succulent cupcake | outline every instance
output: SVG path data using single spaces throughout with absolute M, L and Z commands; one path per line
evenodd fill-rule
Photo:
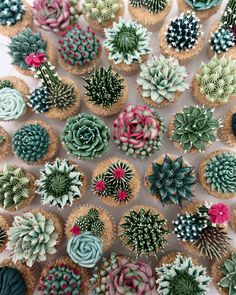
M 155 270 L 156 270 L 157 279 L 156 282 L 158 287 L 157 290 L 158 294 L 163 295 L 168 294 L 183 295 L 191 294 L 195 295 L 199 294 L 203 295 L 207 295 L 209 290 L 209 286 L 211 279 L 207 274 L 207 269 L 201 265 L 196 260 L 181 254 L 182 253 L 169 253 L 164 255 L 158 263 L 158 265 Z
M 218 131 L 218 135 L 220 140 L 226 145 L 230 147 L 236 147 L 236 107 L 233 107 L 227 112 L 223 120 L 223 122 L 222 126 Z
M 105 0 L 101 1 L 93 0 L 85 0 L 83 4 L 84 12 L 84 16 L 85 18 L 89 23 L 92 29 L 96 31 L 99 34 L 103 36 L 104 34 L 104 29 L 106 29 L 112 27 L 113 22 L 114 22 L 118 21 L 120 16 L 123 16 L 124 12 L 124 5 L 123 0 Z
M 57 252 L 57 248 L 62 239 L 63 231 L 62 226 L 58 218 L 55 214 L 45 210 L 41 209 L 34 209 L 29 211 L 22 214 L 22 216 L 15 216 L 12 224 L 10 228 L 7 233 L 8 237 L 7 249 L 12 252 L 12 258 L 15 263 L 19 261 L 26 264 L 27 266 L 32 267 L 36 262 L 40 262 L 45 261 L 49 256 L 54 254 Z
M 211 153 L 204 158 L 201 162 L 199 168 L 199 179 L 201 184 L 207 193 L 219 199 L 228 199 L 232 198 L 236 196 L 236 153 L 232 151 L 228 150 L 218 150 Z
M 89 76 L 84 78 L 85 82 L 84 88 L 85 90 L 85 102 L 87 107 L 93 112 L 97 115 L 106 116 L 111 116 L 116 114 L 120 112 L 124 107 L 128 99 L 128 84 L 126 80 L 119 74 L 114 72 L 111 66 L 107 69 L 103 67 L 96 68 Z
M 62 67 L 67 71 L 73 74 L 82 76 L 91 72 L 95 67 L 99 65 L 102 49 L 100 42 L 93 31 L 88 26 L 86 29 L 82 29 L 80 25 L 76 25 L 75 27 L 69 28 L 66 31 L 62 36 L 62 38 L 58 41 L 59 45 L 58 51 L 59 53 L 59 61 Z
M 71 260 L 67 257 L 60 257 L 53 261 L 43 269 L 40 276 L 38 290 L 39 294 L 42 295 L 55 294 L 53 293 L 64 295 L 70 294 L 77 295 L 87 295 L 89 287 L 88 284 L 89 277 L 87 271 L 76 264 Z
M 147 104 L 153 107 L 166 107 L 173 103 L 180 97 L 181 93 L 190 87 L 186 81 L 187 74 L 186 68 L 180 65 L 178 60 L 172 57 L 166 58 L 161 54 L 160 57 L 149 61 L 145 64 L 140 64 L 141 71 L 137 80 L 138 92 L 142 100 Z
M 156 31 L 160 26 L 163 22 L 170 11 L 170 10 L 172 6 L 172 0 L 153 0 L 149 1 L 145 0 L 129 0 L 128 5 L 128 9 L 131 16 L 150 31 Z
M 10 216 L 4 215 L 0 215 L 0 253 L 1 253 L 5 250 L 7 242 L 7 231 L 9 230 L 9 226 L 10 226 L 12 221 Z M 1 265 L 0 267 L 1 269 Z
M 195 106 L 184 107 L 183 112 L 175 113 L 169 124 L 169 133 L 170 139 L 173 143 L 175 147 L 179 150 L 190 153 L 194 153 L 201 152 L 205 151 L 212 143 L 216 141 L 216 133 L 217 129 L 221 126 L 221 120 L 215 119 L 213 116 L 213 109 L 203 107 Z
M 22 79 L 11 76 L 6 76 L 8 77 L 1 77 L 0 80 L 0 121 L 13 121 L 18 119 L 24 116 L 28 109 L 26 104 L 27 100 L 27 96 L 29 93 L 29 88 L 28 86 Z
M 48 125 L 42 121 L 27 121 L 22 127 L 15 132 L 12 138 L 12 150 L 16 157 L 20 160 L 30 165 L 40 165 L 52 159 L 57 155 L 59 142 L 58 143 L 58 138 L 54 130 Z
M 147 60 L 148 56 L 151 52 L 151 49 L 149 45 L 150 41 L 150 33 L 141 25 L 133 21 L 126 21 L 122 18 L 120 18 L 119 22 L 113 24 L 113 27 L 105 30 L 105 36 L 104 47 L 105 47 L 109 62 L 111 63 L 114 69 L 124 73 L 126 75 L 132 75 L 139 72 L 139 67 L 141 63 Z
M 226 104 L 232 99 L 236 97 L 236 60 L 229 57 L 224 57 L 219 58 L 214 56 L 208 64 L 202 64 L 199 70 L 195 76 L 192 83 L 192 93 L 194 98 L 197 102 L 210 107 L 218 107 Z
M 116 207 L 125 205 L 131 200 L 135 199 L 140 189 L 140 180 L 138 172 L 132 164 L 126 160 L 118 158 L 113 157 L 101 162 L 95 169 L 92 176 L 92 189 L 95 194 L 107 205 Z
M 44 113 L 48 117 L 52 119 L 65 120 L 69 117 L 78 113 L 80 108 L 80 93 L 79 89 L 73 80 L 66 77 L 60 78 L 57 73 L 54 66 L 46 59 L 44 54 L 38 53 L 33 53 L 26 57 L 26 63 L 30 66 L 35 78 L 39 79 L 41 82 L 41 86 L 35 89 L 31 94 L 28 99 L 28 104 L 35 112 L 40 113 Z
M 169 24 L 163 25 L 160 31 L 159 35 L 159 39 L 160 49 L 161 53 L 167 56 L 172 56 L 178 59 L 181 64 L 188 62 L 194 58 L 201 50 L 203 46 L 203 31 L 201 30 L 202 26 L 200 23 L 200 20 L 193 11 L 188 11 L 171 20 Z
M 169 234 L 167 227 L 167 220 L 160 214 L 158 210 L 152 207 L 144 205 L 136 205 L 123 215 L 120 221 L 118 228 L 118 234 L 122 242 L 123 246 L 131 252 L 137 257 L 144 256 L 148 257 L 151 256 L 156 256 L 158 252 L 163 250 L 167 243 L 167 239 Z
M 93 276 L 91 277 L 90 282 L 92 285 L 92 290 L 96 295 L 108 293 L 113 294 L 117 293 L 118 294 L 153 294 L 155 287 L 155 279 L 153 271 L 151 267 L 147 263 L 140 260 L 135 260 L 130 257 L 114 254 L 116 253 L 112 253 L 108 258 L 103 257 L 102 261 L 99 265 L 94 268 Z
M 37 188 L 37 192 L 41 199 L 42 204 L 56 207 L 62 209 L 68 206 L 72 206 L 76 201 L 80 200 L 85 190 L 86 179 L 79 166 L 72 163 L 65 159 L 61 161 L 58 157 L 54 162 L 47 162 L 44 167 L 40 171 L 40 178 L 36 182 Z
M 0 6 L 0 34 L 8 36 L 12 36 L 26 27 L 30 27 L 32 23 L 32 13 L 30 5 L 25 1 L 23 0 L 4 0 L 6 1 L 1 1 Z
M 203 256 L 212 260 L 219 260 L 227 253 L 230 238 L 228 237 L 227 228 L 227 224 L 230 219 L 230 210 L 228 206 L 223 203 L 211 204 L 197 202 L 193 202 L 184 208 L 181 213 L 177 215 L 177 219 L 173 221 L 173 231 L 176 235 L 177 238 L 188 252 L 192 253 L 199 256 Z
M 62 142 L 64 147 L 68 153 L 74 158 L 85 160 L 93 159 L 99 157 L 109 149 L 110 131 L 103 121 L 99 119 L 99 118 L 88 113 L 80 113 L 79 115 L 69 118 L 62 132 L 61 137 Z
M 79 16 L 81 15 L 81 11 L 79 3 L 79 0 L 58 0 L 54 1 L 50 0 L 34 0 L 33 5 L 33 14 L 34 22 L 35 26 L 41 29 L 49 32 L 50 31 L 56 33 L 65 31 L 70 25 L 76 25 L 79 21 Z
M 144 181 L 145 186 L 151 194 L 154 199 L 160 201 L 163 206 L 171 204 L 182 206 L 183 202 L 187 201 L 191 201 L 194 196 L 193 193 L 196 182 L 196 178 L 193 167 L 189 166 L 189 164 L 184 161 L 182 157 L 166 154 L 165 156 L 161 156 L 150 165 L 149 165 L 145 174 Z
M 2 127 L 0 125 L 0 161 L 1 161 L 7 157 L 11 151 L 11 138 L 7 131 Z
M 163 134 L 165 131 L 164 123 L 163 122 L 163 118 L 159 116 L 155 109 L 149 108 L 148 106 L 136 105 L 128 105 L 118 116 L 113 125 L 114 127 L 114 134 L 113 134 L 115 142 L 122 151 L 129 155 L 143 159 L 144 158 L 151 155 L 158 150 L 159 150 L 163 143 Z
M 12 65 L 22 74 L 32 76 L 33 74 L 29 66 L 25 60 L 26 57 L 32 53 L 42 53 L 46 55 L 53 64 L 55 60 L 55 55 L 53 47 L 50 41 L 41 35 L 40 33 L 34 32 L 29 28 L 25 28 L 25 29 L 16 35 L 12 37 L 10 42 L 8 45 L 8 49 L 9 49 L 8 53 L 12 61 Z

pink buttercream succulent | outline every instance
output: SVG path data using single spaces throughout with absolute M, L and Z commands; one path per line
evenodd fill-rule
M 208 212 L 210 219 L 211 222 L 217 224 L 222 224 L 229 221 L 230 219 L 230 211 L 229 207 L 226 204 L 222 203 L 218 203 L 211 206 Z

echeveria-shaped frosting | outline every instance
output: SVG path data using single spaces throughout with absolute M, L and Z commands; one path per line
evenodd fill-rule
M 209 159 L 205 167 L 205 169 L 204 176 L 207 182 L 211 187 L 212 190 L 223 194 L 232 193 L 236 193 L 236 155 L 233 153 L 227 152 L 223 152 L 220 154 L 218 154 Z
M 190 295 L 188 294 L 197 295 L 208 295 L 209 286 L 211 279 L 207 274 L 206 268 L 200 265 L 194 265 L 192 259 L 183 257 L 179 254 L 173 263 L 165 264 L 157 268 L 156 267 L 158 289 L 157 290 L 158 294 L 163 295 L 169 294 L 178 295 Z
M 187 75 L 185 66 L 180 66 L 178 60 L 172 57 L 166 58 L 162 55 L 157 59 L 148 61 L 146 64 L 140 64 L 141 71 L 136 83 L 142 88 L 142 96 L 145 98 L 149 98 L 158 104 L 165 100 L 173 102 L 175 97 L 176 92 L 182 92 L 189 87 L 185 80 Z
M 135 63 L 141 62 L 142 57 L 149 54 L 151 50 L 149 46 L 150 37 L 150 33 L 141 25 L 133 21 L 127 21 L 122 18 L 120 18 L 119 22 L 113 24 L 113 27 L 105 30 L 105 36 L 106 38 L 104 42 L 104 46 L 109 53 L 109 59 L 113 61 L 116 64 L 124 63 L 129 65 Z
M 103 254 L 103 243 L 101 239 L 97 236 L 95 236 L 90 232 L 88 231 L 81 234 L 74 236 L 72 236 L 69 240 L 67 244 L 67 252 L 71 259 L 76 263 L 83 267 L 90 268 L 94 267 L 97 263 Z
M 20 216 L 15 216 L 12 225 L 8 231 L 8 240 L 7 249 L 13 252 L 12 258 L 14 262 L 21 261 L 25 262 L 30 268 L 35 262 L 46 261 L 47 255 L 56 253 L 56 246 L 58 243 L 58 235 L 55 230 L 55 226 L 53 220 L 44 216 L 41 212 L 31 213 L 32 212 L 27 212 Z
M 73 157 L 81 159 L 92 159 L 100 156 L 107 151 L 109 147 L 110 133 L 109 129 L 102 120 L 97 117 L 87 113 L 81 113 L 74 117 L 70 117 L 67 121 L 66 125 L 63 130 L 61 137 L 66 149 Z
M 212 8 L 218 5 L 223 1 L 221 0 L 184 0 L 191 8 L 198 11 L 205 10 Z
M 11 294 L 12 295 L 26 295 L 26 287 L 25 282 L 21 274 L 17 269 L 5 266 L 4 267 L 0 267 L 0 294 L 3 295 Z
M 12 26 L 16 24 L 17 24 L 17 22 L 21 21 L 25 12 L 25 8 L 23 4 L 22 0 L 2 0 L 0 4 L 0 25 L 3 26 Z
M 196 149 L 201 152 L 205 150 L 207 145 L 212 142 L 216 141 L 216 137 L 215 132 L 220 126 L 220 120 L 214 119 L 213 116 L 213 109 L 203 107 L 195 106 L 191 106 L 189 107 L 185 107 L 182 112 L 175 114 L 173 124 L 173 130 L 171 140 L 180 144 L 183 149 L 187 151 L 192 149 Z
M 130 4 L 135 7 L 142 7 L 146 9 L 152 13 L 157 13 L 163 10 L 164 10 L 167 5 L 167 0 L 130 0 Z
M 221 265 L 220 270 L 223 275 L 223 277 L 220 282 L 219 285 L 228 295 L 233 295 L 235 294 L 236 284 L 235 278 L 236 276 L 236 254 L 234 251 L 229 258 L 225 260 L 223 264 Z M 227 291 L 225 290 L 226 288 L 227 290 Z
M 221 27 L 211 34 L 211 38 L 210 38 L 209 42 L 213 51 L 219 54 L 227 51 L 234 46 L 235 46 L 236 42 L 236 38 L 234 34 L 230 29 L 224 28 L 224 26 L 221 26 Z
M 7 121 L 15 120 L 22 116 L 25 112 L 26 104 L 23 97 L 19 91 L 15 89 L 9 88 L 4 88 L 0 90 L 0 120 Z
M 162 136 L 165 129 L 164 127 L 163 120 L 157 113 L 154 109 L 141 105 L 128 105 L 118 116 L 118 118 L 114 122 L 114 138 L 120 149 L 127 154 L 143 158 L 150 155 L 160 148 L 163 142 Z

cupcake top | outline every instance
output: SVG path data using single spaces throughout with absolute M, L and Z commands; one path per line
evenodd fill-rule
M 52 106 L 52 102 L 50 98 L 50 96 L 48 92 L 44 86 L 41 86 L 41 87 L 34 89 L 30 96 L 28 97 L 28 101 L 27 103 L 32 110 L 37 113 L 44 113 L 48 111 L 49 111 Z M 51 97 L 52 99 L 52 96 Z
M 233 295 L 235 291 L 236 287 L 235 277 L 236 261 L 236 252 L 232 252 L 231 255 L 231 256 L 224 260 L 222 264 L 219 269 L 221 274 L 222 278 L 219 283 L 219 287 L 223 289 L 229 295 Z
M 128 155 L 132 155 L 133 157 L 137 157 L 144 158 L 152 154 L 162 146 L 163 140 L 163 134 L 165 130 L 163 120 L 154 109 L 141 105 L 128 105 L 118 116 L 118 117 L 114 122 L 114 140 L 118 145 L 120 149 Z
M 169 294 L 166 292 L 170 292 L 170 294 L 180 295 L 181 294 L 192 294 L 196 295 L 198 294 L 207 295 L 209 290 L 209 286 L 211 279 L 207 274 L 206 268 L 200 265 L 195 265 L 191 257 L 188 258 L 178 254 L 173 262 L 166 264 L 166 263 L 156 268 L 157 280 L 156 282 L 158 286 L 157 290 L 158 294 L 162 295 Z
M 132 6 L 137 7 L 145 8 L 147 10 L 152 13 L 157 13 L 162 11 L 166 8 L 168 1 L 168 0 L 155 1 L 137 0 L 130 0 L 129 2 Z
M 86 160 L 95 158 L 100 156 L 107 151 L 109 147 L 110 133 L 109 129 L 102 120 L 97 117 L 87 113 L 80 113 L 79 115 L 69 118 L 62 132 L 61 138 L 66 150 L 75 158 L 82 159 Z
M 214 119 L 213 114 L 213 109 L 203 107 L 195 106 L 191 106 L 187 107 L 184 107 L 183 111 L 175 114 L 173 120 L 170 124 L 170 128 L 171 140 L 181 146 L 184 151 L 198 150 L 196 151 L 202 152 L 206 149 L 209 144 L 216 141 L 216 131 L 220 126 L 222 120 Z
M 236 61 L 228 57 L 224 57 L 219 58 L 215 55 L 208 64 L 202 63 L 199 73 L 195 76 L 200 87 L 200 92 L 209 102 L 213 102 L 226 103 L 229 101 L 230 97 L 236 95 Z
M 236 4 L 234 0 L 228 0 L 228 2 L 225 8 L 224 13 L 223 13 L 221 18 L 221 22 L 224 26 L 225 27 L 233 29 L 235 25 L 236 8 Z
M 96 294 L 105 294 L 105 292 L 112 294 L 119 292 L 116 294 L 152 294 L 155 289 L 155 280 L 153 272 L 150 266 L 146 263 L 140 260 L 136 261 L 129 257 L 125 256 L 120 256 L 114 253 L 113 252 L 107 260 L 104 256 L 100 265 L 95 267 L 93 275 L 90 281 L 93 286 L 93 292 Z
M 8 294 L 21 295 L 25 295 L 27 294 L 27 290 L 24 279 L 21 274 L 20 271 L 15 268 L 14 268 L 6 266 L 1 267 L 0 265 L 0 294 Z
M 222 0 L 184 0 L 191 8 L 198 11 L 210 9 L 220 4 L 221 4 Z
M 12 26 L 17 24 L 17 22 L 21 21 L 23 17 L 25 12 L 25 8 L 23 4 L 22 0 L 13 0 L 9 1 L 3 1 L 0 6 L 0 25 L 3 26 Z
M 113 24 L 113 27 L 105 30 L 105 37 L 104 46 L 109 54 L 109 60 L 111 60 L 116 64 L 124 63 L 128 65 L 141 62 L 143 57 L 149 54 L 151 50 L 149 46 L 150 38 L 150 33 L 141 25 L 133 21 L 127 21 L 122 18 L 120 18 L 119 22 Z
M 172 57 L 166 58 L 161 54 L 160 57 L 154 60 L 150 60 L 145 64 L 140 64 L 141 71 L 137 80 L 138 87 L 141 87 L 141 94 L 143 98 L 147 98 L 158 105 L 162 103 L 163 101 L 174 102 L 175 97 L 177 92 L 182 92 L 190 87 L 186 81 L 187 74 L 185 66 L 180 66 L 178 60 Z
M 236 37 L 234 33 L 231 29 L 227 28 L 222 25 L 216 29 L 213 33 L 212 31 L 209 41 L 209 42 L 211 46 L 211 49 L 218 54 L 226 52 L 230 49 L 236 45 Z

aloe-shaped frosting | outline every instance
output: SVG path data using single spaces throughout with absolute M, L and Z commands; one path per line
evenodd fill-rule
M 235 281 L 236 275 L 236 253 L 234 252 L 229 258 L 225 260 L 223 264 L 221 265 L 220 270 L 223 275 L 223 277 L 220 282 L 219 285 L 223 290 L 227 292 L 228 295 L 235 295 L 236 283 L 236 279 Z M 227 290 L 227 291 L 225 290 L 226 288 Z

